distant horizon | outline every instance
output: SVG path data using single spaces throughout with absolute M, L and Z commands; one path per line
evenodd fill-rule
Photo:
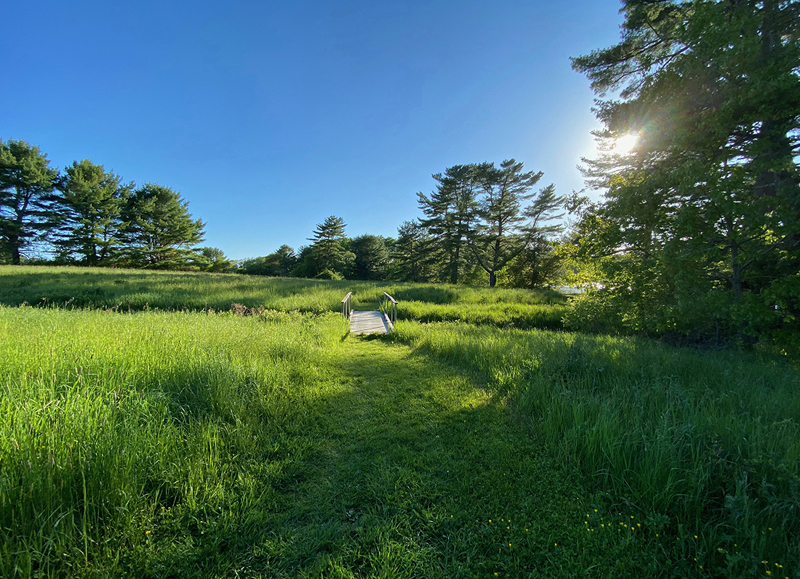
M 0 41 L 8 62 L 7 90 L 0 97 L 0 110 L 6 111 L 0 138 L 24 140 L 38 147 L 59 170 L 84 157 L 139 185 L 152 181 L 180 192 L 194 217 L 206 222 L 205 246 L 217 247 L 234 260 L 267 255 L 284 243 L 298 250 L 329 214 L 344 218 L 349 238 L 365 234 L 394 237 L 401 222 L 419 217 L 415 192 L 429 193 L 436 184 L 430 176 L 456 164 L 517 159 L 529 170 L 545 171 L 541 184 L 554 183 L 559 195 L 584 188 L 577 164 L 596 153 L 591 131 L 601 126 L 590 111 L 593 99 L 588 80 L 571 70 L 569 58 L 617 43 L 620 2 L 577 0 L 561 4 L 510 2 L 490 6 L 470 1 L 454 9 L 449 3 L 383 6 L 354 2 L 331 7 L 320 1 L 276 6 L 244 3 L 223 7 L 210 3 L 110 5 L 92 0 L 69 6 L 47 0 L 8 7 L 9 30 Z

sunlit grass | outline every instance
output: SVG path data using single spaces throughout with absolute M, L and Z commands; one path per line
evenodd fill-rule
M 145 312 L 129 314 L 7 306 L 0 309 L 0 401 L 0 576 L 140 576 L 387 577 L 522 576 L 539 571 L 549 576 L 569 577 L 604 559 L 580 524 L 588 497 L 501 401 L 466 375 L 415 353 L 410 347 L 373 340 L 344 339 L 347 327 L 336 314 L 317 315 L 270 312 L 245 318 L 226 314 Z M 627 554 L 628 563 L 652 559 L 653 552 L 640 545 Z
M 12 305 L 26 301 L 41 307 L 0 307 L 0 576 L 199 576 L 330 577 L 578 576 L 590 569 L 598 577 L 681 576 L 793 576 L 799 560 L 800 374 L 785 362 L 738 353 L 672 349 L 647 341 L 517 328 L 558 327 L 566 298 L 552 293 L 437 285 L 342 282 L 69 268 L 0 268 L 0 301 Z M 343 292 L 354 291 L 354 307 L 373 307 L 385 290 L 401 301 L 397 332 L 381 340 L 347 338 L 347 325 L 337 313 Z M 252 308 L 244 318 L 228 312 L 232 302 Z
M 101 268 L 5 266 L 0 269 L 0 303 L 14 306 L 24 304 L 42 307 L 111 309 L 120 312 L 139 311 L 156 309 L 174 311 L 227 311 L 235 303 L 251 308 L 318 313 L 341 310 L 341 300 L 347 292 L 353 292 L 354 309 L 377 309 L 379 300 L 385 291 L 400 301 L 399 318 L 426 321 L 459 320 L 475 323 L 526 328 L 560 328 L 567 298 L 557 292 L 498 288 L 493 289 L 446 285 L 351 281 L 324 281 L 290 278 L 272 278 L 241 275 L 106 269 Z
M 580 470 L 595 489 L 641 513 L 650 528 L 661 529 L 657 542 L 676 541 L 687 554 L 706 560 L 706 568 L 724 570 L 727 577 L 757 569 L 761 560 L 797 563 L 800 558 L 800 497 L 797 492 L 800 475 L 800 374 L 788 364 L 731 352 L 712 353 L 668 348 L 647 341 L 554 332 L 524 332 L 456 324 L 423 325 L 400 322 L 392 338 L 460 368 L 469 368 L 488 381 L 490 388 L 511 399 L 557 457 Z
M 185 517 L 189 513 L 220 512 L 243 507 L 271 492 L 265 470 L 279 478 L 284 467 L 301 448 L 282 442 L 294 427 L 299 400 L 329 396 L 340 388 L 329 365 L 346 327 L 334 313 L 313 323 L 299 315 L 273 314 L 259 319 L 197 314 L 148 313 L 123 315 L 100 312 L 0 308 L 0 324 L 0 522 L 0 575 L 11 578 L 16 567 L 21 575 L 61 575 L 71 568 L 87 571 L 98 565 L 135 565 L 128 551 L 146 548 L 163 517 Z
M 404 301 L 398 309 L 398 318 L 404 320 L 414 320 L 422 322 L 461 321 L 472 324 L 524 329 L 538 328 L 543 329 L 560 329 L 562 325 L 562 318 L 567 309 L 567 305 L 544 305 L 523 303 L 519 304 L 502 302 L 484 304 L 471 302 L 450 304 L 439 304 L 416 301 Z

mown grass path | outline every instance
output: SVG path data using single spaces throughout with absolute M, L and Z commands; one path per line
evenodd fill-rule
M 0 574 L 4 577 L 440 577 L 606 577 L 685 576 L 654 568 L 659 542 L 648 542 L 621 507 L 598 513 L 589 508 L 587 494 L 540 440 L 537 430 L 464 363 L 448 363 L 429 348 L 401 342 L 393 335 L 376 339 L 347 336 L 346 324 L 335 314 L 319 316 L 270 312 L 255 316 L 152 312 L 130 314 L 33 308 L 0 308 L 2 411 L 0 449 Z
M 312 426 L 307 438 L 325 443 L 312 446 L 303 461 L 294 464 L 267 525 L 273 530 L 267 540 L 254 547 L 251 570 L 271 576 L 387 577 L 558 576 L 574 576 L 586 568 L 581 493 L 563 472 L 545 456 L 529 428 L 519 424 L 502 401 L 494 398 L 463 374 L 415 354 L 410 347 L 377 340 L 350 339 L 340 361 L 344 388 L 339 395 L 320 401 L 312 413 L 324 417 Z

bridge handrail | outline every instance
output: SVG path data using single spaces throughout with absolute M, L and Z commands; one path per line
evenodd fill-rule
M 389 294 L 383 291 L 383 295 L 380 300 L 380 311 L 388 318 L 392 325 L 396 324 L 397 314 L 397 306 L 399 302 Z
M 352 292 L 348 292 L 341 301 L 342 305 L 342 316 L 349 320 L 352 310 L 352 299 L 351 301 Z

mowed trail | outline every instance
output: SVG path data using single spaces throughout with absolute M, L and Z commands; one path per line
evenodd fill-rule
M 338 396 L 312 402 L 315 414 L 325 417 L 314 424 L 306 435 L 317 442 L 287 473 L 288 479 L 267 523 L 275 530 L 267 541 L 255 547 L 253 569 L 271 576 L 382 577 L 411 577 L 526 576 L 542 573 L 546 576 L 574 576 L 584 568 L 582 540 L 584 500 L 578 487 L 542 452 L 529 427 L 520 424 L 502 400 L 496 399 L 460 372 L 414 353 L 410 347 L 385 341 L 349 338 L 340 361 L 342 387 Z

